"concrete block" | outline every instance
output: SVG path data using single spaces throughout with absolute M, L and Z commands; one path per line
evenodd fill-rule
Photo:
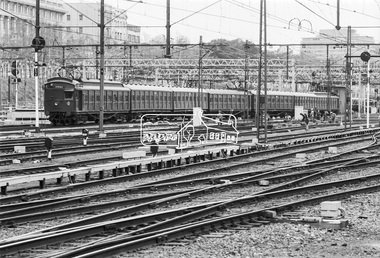
M 14 151 L 17 153 L 25 153 L 26 151 L 26 147 L 24 146 L 14 146 Z
M 306 222 L 312 223 L 317 222 L 318 222 L 318 223 L 322 221 L 322 218 L 320 217 L 301 217 L 301 221 Z
M 341 203 L 340 201 L 326 201 L 321 203 L 321 216 L 325 218 L 336 218 L 340 216 L 342 208 Z
M 14 164 L 20 164 L 21 162 L 21 161 L 17 159 L 13 159 L 12 162 Z
M 125 152 L 123 154 L 123 159 L 127 159 L 136 158 L 145 157 L 146 155 L 146 151 L 143 151 L 139 150 L 141 151 Z
M 105 138 L 107 136 L 106 133 L 99 133 L 99 138 Z
M 257 138 L 253 138 L 252 140 L 252 144 L 258 144 L 258 139 Z
M 175 149 L 171 148 L 168 148 L 168 154 L 171 155 L 176 153 Z
M 277 216 L 277 212 L 273 210 L 268 210 L 261 212 L 260 215 L 266 218 L 275 218 Z
M 333 154 L 337 154 L 338 152 L 337 147 L 328 147 L 328 153 Z
M 260 180 L 259 183 L 260 186 L 269 186 L 269 181 L 267 180 Z
M 296 156 L 297 159 L 305 159 L 306 157 L 306 153 L 297 153 Z

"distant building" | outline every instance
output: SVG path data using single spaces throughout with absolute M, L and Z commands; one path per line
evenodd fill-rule
M 0 44 L 4 46 L 30 46 L 36 34 L 36 30 L 34 25 L 36 21 L 36 0 L 2 0 L 0 3 Z M 64 32 L 58 28 L 62 24 L 65 11 L 60 1 L 50 1 L 40 0 L 40 35 L 50 41 L 49 44 L 55 41 L 60 42 Z
M 84 44 L 99 44 L 100 30 L 98 25 L 100 22 L 100 3 L 70 3 L 64 4 L 58 0 L 40 0 L 40 34 L 45 40 L 47 45 Z M 36 0 L 0 0 L 0 45 L 5 46 L 30 46 L 36 34 Z M 122 43 L 140 43 L 140 37 L 141 27 L 129 24 L 126 11 L 122 9 L 118 9 L 106 4 L 104 14 L 106 27 L 105 28 L 105 42 L 109 44 Z
M 66 35 L 65 41 L 69 44 L 79 40 L 79 42 L 86 44 L 92 44 L 99 42 L 100 34 L 100 30 L 98 25 L 100 22 L 100 3 L 67 3 L 64 4 L 66 12 L 64 20 Z M 141 29 L 140 27 L 128 24 L 128 16 L 124 9 L 117 9 L 110 5 L 105 4 L 104 21 L 105 19 L 105 42 L 109 44 L 136 43 L 140 43 L 140 33 Z
M 347 45 L 347 30 L 342 30 L 329 29 L 327 30 L 320 30 L 319 36 L 307 38 L 303 38 L 301 42 L 302 46 L 300 54 L 301 54 L 301 62 L 305 64 L 316 63 L 326 63 L 327 55 L 331 62 L 335 62 L 336 64 L 343 65 L 345 62 L 345 56 L 347 53 L 347 47 L 342 45 Z M 357 54 L 367 50 L 367 46 L 355 46 L 355 43 L 367 44 L 371 44 L 375 43 L 375 42 L 373 37 L 365 36 L 358 35 L 355 30 L 351 30 L 351 43 L 352 45 L 351 52 Z M 370 46 L 369 53 L 377 51 L 374 46 Z M 307 45 L 309 44 L 317 44 L 315 45 Z M 329 45 L 328 47 L 325 45 Z

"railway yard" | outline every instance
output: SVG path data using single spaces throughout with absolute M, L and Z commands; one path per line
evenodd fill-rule
M 40 136 L 26 134 L 19 127 L 4 129 L 1 136 L 0 179 L 1 188 L 0 209 L 0 253 L 5 257 L 333 257 L 380 257 L 380 222 L 379 126 L 373 122 L 367 130 L 358 121 L 354 121 L 350 129 L 338 124 L 312 124 L 307 132 L 303 126 L 279 124 L 268 131 L 267 143 L 252 143 L 256 134 L 249 123 L 239 124 L 239 144 L 203 145 L 173 153 L 166 147 L 159 147 L 158 156 L 153 157 L 148 149 L 141 147 L 138 125 L 107 125 L 107 137 L 99 139 L 95 126 L 88 126 L 89 134 L 88 143 L 84 146 L 81 133 L 82 127 L 46 128 Z M 323 216 L 322 202 L 339 204 L 336 215 Z M 52 137 L 54 141 L 51 161 L 47 158 L 44 143 L 45 137 Z M 146 150 L 146 156 L 136 157 L 130 153 Z M 27 151 L 15 153 L 14 147 L 24 145 Z

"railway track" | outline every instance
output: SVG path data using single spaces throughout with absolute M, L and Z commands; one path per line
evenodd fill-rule
M 209 169 L 209 171 L 200 171 L 198 175 L 179 176 L 131 186 L 129 190 L 124 188 L 124 194 L 130 195 L 133 200 L 119 205 L 128 207 L 81 219 L 73 222 L 50 227 L 6 240 L 0 241 L 0 250 L 7 254 L 26 250 L 16 255 L 38 255 L 42 257 L 101 257 L 122 252 L 130 252 L 137 249 L 200 233 L 205 234 L 210 231 L 215 231 L 225 228 L 247 227 L 260 225 L 271 222 L 267 220 L 261 222 L 260 215 L 268 210 L 280 211 L 333 198 L 343 198 L 356 193 L 379 190 L 379 173 L 369 172 L 364 176 L 319 184 L 314 183 L 322 176 L 330 176 L 342 170 L 352 170 L 378 166 L 379 162 L 378 155 L 368 155 L 364 157 L 355 157 L 355 152 L 380 148 L 375 137 L 368 145 L 339 154 L 312 160 L 293 166 L 284 166 L 277 168 L 248 171 L 238 173 L 226 174 L 226 168 Z M 106 203 L 86 208 L 73 208 L 71 215 L 101 209 L 101 205 L 115 208 L 118 204 L 116 202 L 111 205 Z M 28 214 L 24 214 L 24 221 L 10 223 L 14 228 L 19 223 L 24 223 L 48 218 L 49 216 L 25 220 Z M 258 185 L 264 180 L 270 182 L 270 188 Z M 14 206 L 16 209 L 7 211 L 9 216 L 22 210 Z M 5 224 L 10 222 L 12 217 L 2 217 L 1 221 Z M 294 197 L 301 194 L 306 197 L 302 200 L 294 201 Z M 261 163 L 273 162 L 272 157 L 267 160 L 261 158 Z M 70 199 L 81 198 L 85 200 L 87 196 L 77 196 Z M 279 156 L 274 159 L 280 161 L 285 156 Z M 135 195 L 150 193 L 139 198 Z M 216 176 L 222 170 L 224 174 Z M 232 166 L 235 171 L 239 166 Z M 114 191 L 110 196 L 117 196 Z M 247 168 L 247 164 L 239 164 Z M 325 189 L 333 189 L 327 193 Z M 283 198 L 290 195 L 289 199 Z M 83 240 L 78 242 L 78 237 Z M 49 214 L 46 210 L 43 214 Z M 52 205 L 58 206 L 57 202 Z M 55 216 L 51 213 L 50 218 Z M 254 203 L 253 207 L 248 205 Z
M 277 144 L 275 148 L 265 149 L 259 152 L 254 151 L 243 155 L 239 155 L 232 157 L 228 157 L 228 161 L 236 160 L 240 160 L 245 157 L 248 158 L 252 156 L 263 155 L 267 160 L 269 155 L 274 159 L 294 156 L 297 152 L 314 151 L 318 149 L 325 149 L 332 146 L 336 146 L 363 141 L 366 137 L 369 141 L 373 136 L 362 137 L 358 138 L 357 136 L 363 136 L 364 132 L 360 131 L 355 132 L 341 134 L 325 135 L 319 138 L 303 138 L 295 141 L 293 137 L 291 142 L 287 144 Z M 123 170 L 130 170 L 125 168 L 119 171 L 119 172 L 114 169 L 107 173 L 102 173 L 102 175 L 92 175 L 92 180 L 90 180 L 89 173 L 82 173 L 82 176 L 73 176 L 69 178 L 70 183 L 81 182 L 81 184 L 70 184 L 70 187 L 75 187 L 75 185 L 79 187 L 85 187 L 85 185 L 93 186 L 103 184 L 102 179 L 107 178 L 107 182 L 115 181 L 128 180 L 133 177 L 139 177 L 139 178 L 152 176 L 152 173 L 138 173 L 134 175 L 123 175 Z M 195 160 L 196 166 L 215 163 L 220 163 L 221 159 L 210 160 L 206 160 L 204 155 L 202 163 L 201 160 Z M 47 167 L 40 167 L 38 171 L 55 170 L 56 166 L 49 166 Z M 53 185 L 46 191 L 59 191 L 59 187 L 57 185 Z M 159 158 L 155 164 L 156 168 L 162 167 L 162 162 Z M 8 171 L 3 174 L 16 173 L 20 173 L 18 169 L 15 171 Z M 185 162 L 186 166 L 190 166 L 190 156 Z M 45 177 L 42 173 L 40 180 L 44 180 L 44 188 L 45 186 Z M 153 164 L 149 169 L 148 164 L 150 163 L 146 161 L 147 169 L 151 171 Z M 37 173 L 36 169 L 28 171 L 28 173 Z M 27 188 L 26 184 L 23 184 L 21 189 L 25 190 Z M 0 184 L 2 180 L 4 184 L 8 180 L 0 178 Z M 244 165 L 244 162 L 239 162 L 236 166 Z M 120 165 L 112 165 L 112 162 L 109 167 L 117 167 Z M 60 177 L 61 172 L 59 170 L 56 178 Z M 172 163 L 173 170 L 177 169 L 175 165 Z M 29 187 L 36 187 L 31 183 Z M 139 171 L 144 169 L 141 165 Z M 12 189 L 12 191 L 17 190 L 17 187 Z M 4 195 L 4 190 L 2 185 L 2 192 Z M 72 174 L 76 172 L 66 172 Z M 352 138 L 349 142 L 346 140 Z M 320 145 L 317 147 L 312 147 L 312 146 Z M 106 160 L 108 161 L 112 158 L 108 158 Z M 93 170 L 90 167 L 89 172 Z M 137 163 L 142 164 L 139 160 Z M 61 189 L 65 190 L 66 186 Z M 256 162 L 260 163 L 260 159 Z M 18 176 L 22 178 L 22 174 Z M 29 194 L 27 198 L 31 198 Z M 230 164 L 230 167 L 235 165 Z M 344 139 L 347 141 L 340 141 Z M 26 196 L 24 193 L 23 198 Z M 371 130 L 367 132 L 372 132 Z

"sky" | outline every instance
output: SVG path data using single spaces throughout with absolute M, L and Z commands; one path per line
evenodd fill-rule
M 337 14 L 337 3 L 340 2 L 339 23 L 342 31 L 347 31 L 347 26 L 351 26 L 360 35 L 374 37 L 376 43 L 380 43 L 380 0 L 266 0 L 267 14 L 267 43 L 276 44 L 299 44 L 304 37 L 315 37 L 321 29 L 334 29 L 338 23 Z M 199 43 L 201 35 L 203 42 L 209 42 L 214 39 L 222 39 L 232 40 L 237 38 L 259 44 L 260 16 L 260 0 L 170 0 L 171 10 L 170 14 L 171 28 L 171 38 L 175 39 L 180 36 L 185 36 L 194 44 Z M 142 27 L 142 40 L 162 36 L 164 40 L 166 33 L 166 0 L 116 0 L 105 0 L 105 3 L 123 9 L 127 9 L 128 23 Z M 74 2 L 93 2 L 90 0 L 77 0 Z M 66 0 L 66 2 L 75 0 Z
M 239 38 L 253 42 L 259 42 L 260 14 L 260 0 L 171 0 L 171 35 L 174 39 L 178 34 L 188 37 L 192 43 L 198 43 L 201 35 L 204 42 L 208 42 L 213 39 L 224 38 L 229 40 Z M 275 44 L 286 44 L 290 43 L 297 44 L 305 37 L 315 37 L 321 29 L 334 29 L 338 22 L 337 17 L 337 0 L 267 0 L 267 42 Z M 374 37 L 376 42 L 380 42 L 380 0 L 340 0 L 340 15 L 339 23 L 342 30 L 346 30 L 349 25 L 360 34 Z M 124 0 L 105 0 L 107 4 L 112 3 L 120 8 L 127 8 L 129 23 L 142 26 L 142 31 L 151 35 L 165 35 L 166 15 L 166 0 L 142 0 L 143 4 Z

